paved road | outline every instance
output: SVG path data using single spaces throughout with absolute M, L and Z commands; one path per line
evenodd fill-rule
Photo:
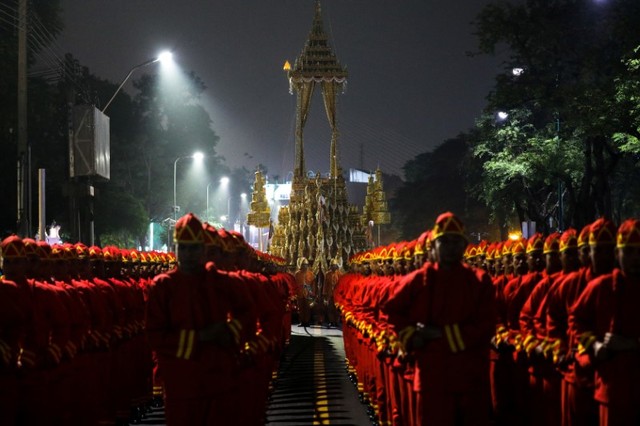
M 293 325 L 291 340 L 282 360 L 266 415 L 266 425 L 271 426 L 340 425 L 362 426 L 371 424 L 366 412 L 366 408 L 359 401 L 355 386 L 349 381 L 346 369 L 342 333 L 339 329 L 328 329 L 315 326 L 304 328 Z M 164 425 L 164 417 L 162 409 L 156 409 L 143 421 L 143 425 Z
M 315 327 L 304 328 L 293 326 L 291 342 L 280 367 L 279 373 L 267 412 L 267 424 L 288 426 L 295 425 L 364 425 L 371 424 L 364 407 L 358 400 L 357 392 L 347 375 L 342 335 L 340 330 Z

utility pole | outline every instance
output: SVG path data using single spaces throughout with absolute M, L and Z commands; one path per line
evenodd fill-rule
M 27 0 L 19 0 L 18 43 L 18 130 L 17 157 L 17 233 L 22 236 L 29 236 L 30 230 L 29 218 L 27 212 L 30 201 L 28 197 L 27 184 L 29 170 L 27 134 Z

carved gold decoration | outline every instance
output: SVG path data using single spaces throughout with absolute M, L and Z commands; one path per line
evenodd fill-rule
M 259 170 L 255 172 L 254 187 L 252 195 L 251 209 L 247 216 L 247 223 L 260 228 L 267 227 L 270 225 L 270 208 L 266 196 L 265 180 L 260 171 Z
M 289 205 L 280 209 L 270 248 L 270 253 L 285 258 L 292 267 L 300 256 L 308 257 L 313 272 L 327 271 L 332 259 L 339 259 L 341 264 L 345 264 L 351 254 L 366 248 L 365 228 L 362 223 L 358 207 L 348 203 L 346 185 L 338 159 L 337 96 L 344 90 L 348 73 L 338 61 L 329 44 L 323 25 L 320 4 L 318 0 L 311 30 L 302 52 L 292 65 L 287 62 L 285 68 L 290 85 L 290 93 L 297 92 L 294 172 Z M 331 129 L 330 154 L 330 169 L 327 177 L 318 173 L 308 174 L 305 167 L 303 134 L 309 111 L 309 106 L 316 85 L 321 89 L 327 118 Z

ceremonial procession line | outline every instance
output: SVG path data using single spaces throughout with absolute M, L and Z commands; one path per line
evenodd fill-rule
M 293 325 L 291 339 L 280 361 L 280 366 L 272 384 L 273 388 L 270 396 L 264 424 L 272 426 L 329 425 L 347 425 L 358 426 L 371 424 L 371 419 L 367 413 L 367 407 L 359 400 L 356 386 L 348 379 L 341 330 L 324 328 L 319 326 L 301 327 Z M 162 426 L 166 424 L 163 408 L 155 408 L 138 424 Z
M 630 218 L 618 228 L 610 221 L 600 218 L 579 232 L 573 230 L 494 243 L 468 244 L 461 220 L 451 213 L 440 214 L 433 228 L 414 241 L 383 246 L 350 258 L 348 272 L 334 271 L 321 285 L 302 263 L 295 274 L 281 270 L 282 260 L 252 250 L 240 236 L 205 224 L 189 213 L 175 224 L 176 257 L 108 247 L 52 246 L 12 236 L 0 244 L 3 274 L 0 293 L 0 425 L 106 425 L 145 424 L 194 425 L 330 424 L 417 425 L 640 425 L 640 317 L 636 314 L 640 293 L 640 221 Z M 302 324 L 291 326 L 294 312 Z

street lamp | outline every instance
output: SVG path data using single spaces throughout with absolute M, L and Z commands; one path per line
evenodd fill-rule
M 174 221 L 177 221 L 177 212 L 178 208 L 177 203 L 177 187 L 176 182 L 177 184 L 177 165 L 180 159 L 192 158 L 196 160 L 196 161 L 200 161 L 204 158 L 204 154 L 200 152 L 197 152 L 192 155 L 179 157 L 174 161 L 173 176 L 173 203 Z
M 131 76 L 135 70 L 151 64 L 157 62 L 167 62 L 172 60 L 172 53 L 168 51 L 165 51 L 155 58 L 150 59 L 144 62 L 133 67 L 122 81 L 117 89 L 105 106 L 102 111 L 102 113 L 106 113 L 105 112 L 121 89 Z
M 244 192 L 240 194 L 241 201 L 238 215 L 240 216 L 240 232 L 246 237 L 245 233 L 245 229 L 246 217 L 245 213 L 247 210 L 247 193 Z
M 208 183 L 206 189 L 206 212 L 207 222 L 210 222 L 209 205 L 209 189 L 211 185 L 211 183 Z
M 507 119 L 509 116 L 510 115 L 506 112 L 504 111 L 500 111 L 497 113 L 497 117 L 499 121 L 503 121 Z
M 228 221 L 230 221 L 230 205 L 231 195 L 230 195 L 227 190 L 226 195 L 227 193 L 227 212 L 226 216 L 222 216 L 221 219 L 222 221 L 227 223 L 227 227 L 229 225 Z M 226 186 L 230 183 L 230 178 L 226 176 L 224 176 L 220 178 L 220 183 L 222 186 Z

